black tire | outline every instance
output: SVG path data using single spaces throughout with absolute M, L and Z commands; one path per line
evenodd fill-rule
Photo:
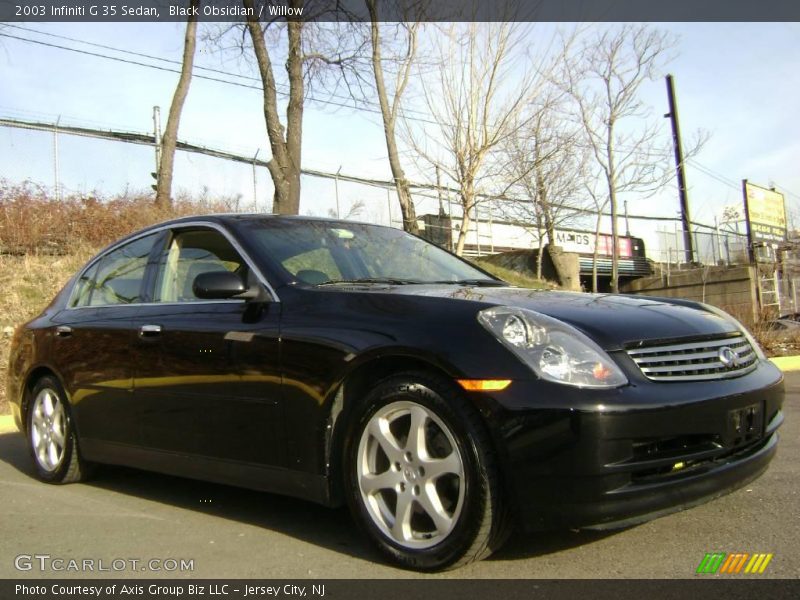
M 72 419 L 71 408 L 63 389 L 57 379 L 52 376 L 44 376 L 36 382 L 28 397 L 27 432 L 28 447 L 34 463 L 37 477 L 44 482 L 58 484 L 73 483 L 85 480 L 92 466 L 81 458 L 79 445 Z M 46 408 L 48 400 L 52 408 L 48 417 Z
M 425 372 L 408 372 L 389 377 L 374 387 L 353 411 L 343 451 L 343 468 L 346 499 L 356 522 L 380 552 L 391 561 L 405 568 L 428 571 L 456 568 L 487 557 L 505 541 L 510 531 L 510 521 L 489 436 L 480 417 L 451 381 Z M 423 442 L 414 444 L 412 430 L 421 431 Z M 387 427 L 392 435 L 384 434 Z

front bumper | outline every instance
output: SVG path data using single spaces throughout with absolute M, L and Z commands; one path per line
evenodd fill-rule
M 609 391 L 579 390 L 540 381 L 517 381 L 482 406 L 500 450 L 506 483 L 522 525 L 529 530 L 560 528 L 612 528 L 634 524 L 695 505 L 739 488 L 763 473 L 776 452 L 784 392 L 782 375 L 772 364 L 762 362 L 756 370 L 739 378 L 712 382 L 658 383 L 633 380 L 629 386 Z

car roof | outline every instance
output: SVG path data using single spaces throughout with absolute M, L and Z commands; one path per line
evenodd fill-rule
M 149 231 L 191 223 L 205 222 L 225 225 L 230 223 L 251 220 L 262 220 L 296 222 L 323 222 L 346 225 L 368 225 L 376 227 L 388 227 L 383 225 L 358 221 L 323 217 L 299 215 L 287 215 L 268 213 L 211 213 L 213 214 L 191 215 L 162 221 L 137 230 L 123 237 L 113 241 L 108 247 L 115 246 L 131 238 L 145 234 Z

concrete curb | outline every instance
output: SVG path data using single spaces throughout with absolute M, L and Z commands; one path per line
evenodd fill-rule
M 785 372 L 800 371 L 800 356 L 786 356 L 784 357 L 776 357 L 769 359 L 779 368 Z
M 11 415 L 0 415 L 0 433 L 6 433 L 18 431 L 13 418 Z

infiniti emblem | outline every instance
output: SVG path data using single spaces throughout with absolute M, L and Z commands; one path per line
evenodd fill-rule
M 721 363 L 727 368 L 733 368 L 738 366 L 739 361 L 739 357 L 734 350 L 727 346 L 719 348 L 718 357 Z

